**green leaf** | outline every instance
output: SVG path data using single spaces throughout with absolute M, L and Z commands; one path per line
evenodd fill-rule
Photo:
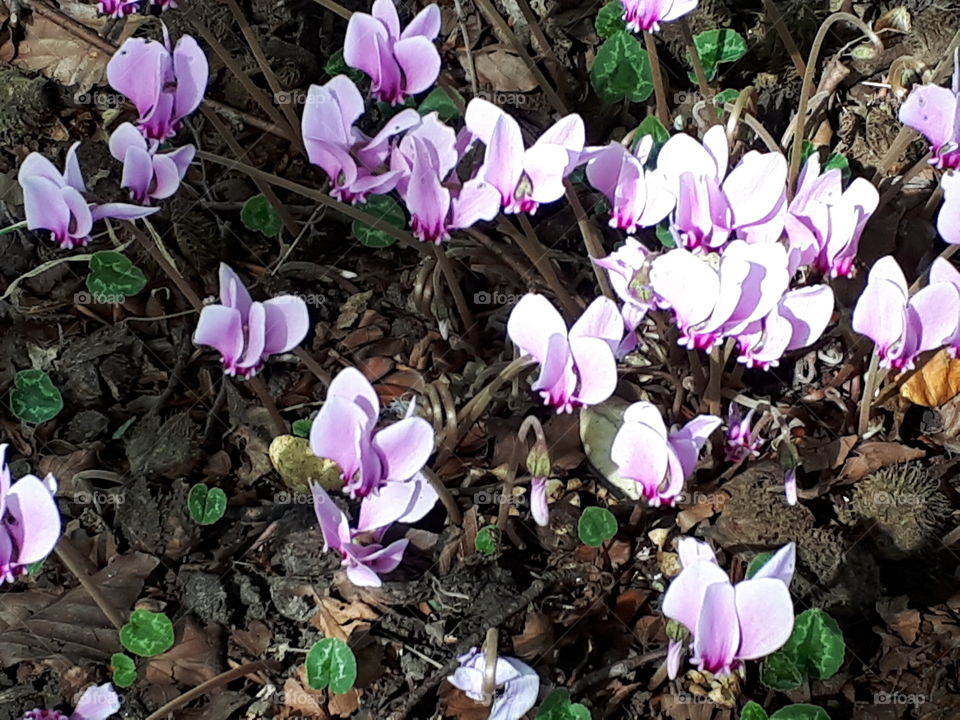
M 200 525 L 211 525 L 223 517 L 227 504 L 227 497 L 222 489 L 215 487 L 209 487 L 202 482 L 193 486 L 188 495 L 188 508 L 192 519 Z
M 810 156 L 817 152 L 817 147 L 812 141 L 808 139 L 804 139 L 802 143 L 802 150 L 801 157 L 802 161 L 806 161 Z
M 646 135 L 652 135 L 655 144 L 661 144 L 666 142 L 670 137 L 669 131 L 655 115 L 648 115 L 639 125 L 635 136 L 638 141 Z
M 13 388 L 10 392 L 11 409 L 16 417 L 25 422 L 35 424 L 42 423 L 55 417 L 63 408 L 63 401 L 61 393 L 53 384 L 48 375 L 43 370 L 23 370 L 16 374 Z
M 352 235 L 366 247 L 379 248 L 389 247 L 397 242 L 395 238 L 382 230 L 382 226 L 387 225 L 400 229 L 404 228 L 406 224 L 406 218 L 402 208 L 389 195 L 374 195 L 369 197 L 366 203 L 357 207 L 377 218 L 377 225 L 371 225 L 355 220 L 352 224 Z
M 719 64 L 735 62 L 744 56 L 748 50 L 747 42 L 743 36 L 734 30 L 726 29 L 714 29 L 705 31 L 694 36 L 694 42 L 701 60 L 707 78 L 710 82 L 715 79 Z M 692 82 L 696 82 L 696 77 L 693 73 L 689 73 Z
M 293 422 L 292 427 L 292 431 L 294 435 L 303 438 L 308 438 L 309 436 L 312 425 L 312 420 L 308 419 L 300 419 Z
M 499 550 L 501 534 L 499 528 L 495 525 L 488 525 L 480 529 L 475 538 L 475 549 L 483 555 L 492 556 Z
M 785 707 L 775 712 L 768 720 L 830 720 L 830 717 L 824 709 L 818 706 L 807 704 L 795 704 Z
M 38 574 L 46 560 L 45 558 L 32 563 L 27 566 L 27 575 L 34 576 Z
M 768 715 L 762 706 L 750 700 L 743 708 L 740 715 L 740 720 L 768 720 Z
M 840 153 L 833 153 L 827 160 L 823 167 L 824 172 L 828 171 L 832 169 L 849 170 L 850 166 L 849 161 L 846 156 Z
M 283 225 L 277 212 L 265 195 L 259 194 L 248 199 L 244 204 L 241 211 L 241 220 L 247 229 L 259 232 L 268 237 L 274 237 L 281 232 Z
M 454 100 L 445 89 L 438 87 L 429 93 L 419 106 L 418 111 L 421 115 L 426 115 L 431 112 L 436 111 L 441 120 L 448 123 L 462 116 L 462 112 Z M 452 90 L 461 103 L 465 102 L 461 94 L 455 90 Z
M 644 102 L 653 94 L 653 78 L 649 58 L 637 39 L 630 33 L 624 30 L 616 33 L 606 40 L 599 50 L 590 72 L 591 81 L 597 93 L 604 102 L 613 103 L 623 100 L 634 102 Z
M 804 679 L 804 675 L 792 658 L 781 650 L 769 656 L 763 661 L 760 678 L 762 683 L 771 689 L 783 691 L 789 691 L 800 687 Z
M 669 220 L 665 220 L 656 226 L 656 236 L 659 242 L 666 248 L 671 249 L 677 247 L 676 241 L 671 231 L 670 232 Z
M 624 6 L 620 0 L 615 0 L 603 6 L 598 13 L 595 23 L 596 30 L 599 37 L 605 40 L 619 32 L 626 31 L 626 25 L 623 18 L 624 12 Z
M 174 629 L 171 621 L 164 613 L 156 613 L 145 610 L 135 610 L 131 615 L 129 622 L 120 629 L 120 642 L 123 647 L 134 654 L 143 657 L 150 657 L 164 653 L 174 645 Z
M 732 87 L 727 89 L 723 90 L 717 94 L 713 98 L 715 105 L 722 106 L 727 103 L 735 103 L 739 97 L 740 92 Z
M 755 576 L 758 571 L 773 557 L 774 553 L 772 551 L 758 554 L 749 562 L 746 572 L 746 578 L 749 579 Z
M 325 638 L 312 645 L 306 660 L 306 667 L 309 686 L 315 690 L 323 690 L 329 686 L 334 693 L 343 694 L 350 691 L 353 687 L 357 677 L 357 668 L 355 655 L 349 646 L 341 640 L 334 638 Z
M 95 302 L 114 303 L 122 302 L 124 298 L 139 294 L 147 284 L 147 279 L 143 272 L 123 254 L 115 251 L 98 251 L 93 254 L 89 261 L 89 274 L 86 280 L 86 284 Z
M 362 71 L 347 66 L 344 59 L 344 54 L 342 49 L 337 49 L 330 57 L 324 68 L 325 72 L 332 76 L 343 74 L 348 76 L 355 84 L 360 82 L 364 79 L 365 75 Z
M 845 648 L 842 633 L 836 621 L 821 609 L 814 608 L 804 612 L 796 618 L 793 633 L 781 651 L 795 660 L 797 667 L 809 677 L 826 680 L 836 674 L 844 660 Z
M 539 708 L 535 720 L 591 720 L 590 711 L 580 703 L 571 703 L 569 691 L 563 688 L 557 688 L 550 693 Z
M 134 660 L 128 656 L 122 653 L 114 653 L 111 657 L 110 664 L 112 671 L 113 684 L 121 688 L 126 688 L 131 686 L 137 681 L 137 671 Z
M 616 518 L 608 509 L 599 507 L 588 507 L 581 514 L 578 525 L 578 535 L 584 544 L 591 547 L 598 547 L 615 536 L 618 528 Z

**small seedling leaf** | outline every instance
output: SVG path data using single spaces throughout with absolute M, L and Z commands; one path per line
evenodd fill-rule
M 47 374 L 41 370 L 32 369 L 18 372 L 15 377 L 14 386 L 10 393 L 11 409 L 16 417 L 27 423 L 38 424 L 49 420 L 56 416 L 63 408 L 63 400 L 60 391 L 55 387 Z
M 241 211 L 241 220 L 246 228 L 253 231 L 259 232 L 268 237 L 274 237 L 282 231 L 282 222 L 276 210 L 264 194 L 258 194 L 248 199 L 244 204 Z
M 483 555 L 492 556 L 499 550 L 500 544 L 500 531 L 498 527 L 494 525 L 489 525 L 480 529 L 477 534 L 475 540 L 475 549 Z
M 785 707 L 775 712 L 770 716 L 769 720 L 830 720 L 830 717 L 824 709 L 818 706 L 807 704 L 794 704 Z
M 137 670 L 134 660 L 125 654 L 121 653 L 114 653 L 111 657 L 110 666 L 111 664 L 113 683 L 118 687 L 123 688 L 127 688 L 133 685 L 137 679 Z
M 89 273 L 85 283 L 94 301 L 100 303 L 120 303 L 127 297 L 134 296 L 143 290 L 147 283 L 147 277 L 131 260 L 121 253 L 114 251 L 98 251 L 91 256 L 89 263 Z
M 334 693 L 343 694 L 350 691 L 353 687 L 357 677 L 357 668 L 355 655 L 349 646 L 344 642 L 335 638 L 324 638 L 313 645 L 308 654 L 306 662 L 307 677 L 309 686 L 315 690 L 323 690 L 329 686 Z
M 227 497 L 222 489 L 215 487 L 209 487 L 202 482 L 193 486 L 188 495 L 188 508 L 192 519 L 200 525 L 211 525 L 223 517 L 227 504 Z
M 120 629 L 120 641 L 122 646 L 133 654 L 143 657 L 151 657 L 164 653 L 174 645 L 174 631 L 172 622 L 165 614 L 142 610 L 135 610 L 131 615 L 129 622 Z
M 599 507 L 588 507 L 581 514 L 578 525 L 578 533 L 581 540 L 585 545 L 592 547 L 598 547 L 615 536 L 618 528 L 615 516 L 608 509 Z
M 740 720 L 768 720 L 768 715 L 762 706 L 755 702 L 750 701 L 742 708 L 740 716 Z

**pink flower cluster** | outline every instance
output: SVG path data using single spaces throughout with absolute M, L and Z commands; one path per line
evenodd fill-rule
M 353 498 L 361 498 L 358 518 L 355 525 L 318 484 L 312 488 L 316 513 L 327 549 L 339 551 L 349 579 L 358 586 L 380 586 L 380 576 L 397 568 L 402 561 L 409 540 L 401 538 L 385 546 L 382 541 L 385 534 L 395 523 L 412 523 L 424 517 L 435 505 L 439 496 L 421 472 L 433 451 L 434 433 L 429 423 L 413 415 L 413 404 L 405 418 L 386 427 L 379 428 L 380 402 L 372 386 L 358 370 L 347 367 L 332 380 L 326 400 L 311 427 L 310 442 L 314 455 L 335 461 L 343 474 L 345 494 Z

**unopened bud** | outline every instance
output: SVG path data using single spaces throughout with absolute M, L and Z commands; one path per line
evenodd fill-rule
M 677 642 L 686 641 L 691 635 L 684 625 L 677 621 L 669 618 L 666 625 L 666 633 L 669 639 Z
M 526 462 L 528 471 L 533 477 L 546 478 L 550 476 L 551 472 L 551 465 L 547 449 L 544 443 L 536 442 L 528 454 Z

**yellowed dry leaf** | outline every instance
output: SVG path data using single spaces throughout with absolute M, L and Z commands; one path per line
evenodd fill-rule
M 952 359 L 945 348 L 935 355 L 915 374 L 904 383 L 900 391 L 901 396 L 916 404 L 928 407 L 936 407 L 941 405 L 960 394 L 960 359 Z
M 839 477 L 840 482 L 849 483 L 856 482 L 868 474 L 886 466 L 918 459 L 923 457 L 927 454 L 921 449 L 911 448 L 902 444 L 893 442 L 870 442 L 862 445 L 856 450 L 857 455 L 849 459 L 845 462 Z
M 474 54 L 474 62 L 479 82 L 483 85 L 492 88 L 493 92 L 514 93 L 523 93 L 532 91 L 537 87 L 538 83 L 523 60 L 518 56 L 503 50 L 499 49 L 490 52 L 480 52 Z M 527 99 L 521 97 L 504 100 L 510 104 L 520 105 Z
M 87 93 L 92 87 L 103 83 L 110 55 L 39 14 L 34 14 L 32 21 L 26 25 L 26 36 L 20 43 L 15 58 L 12 42 L 6 43 L 0 50 L 0 58 L 7 60 L 20 69 L 30 72 L 37 72 L 66 86 L 78 86 L 77 93 Z M 99 32 L 105 25 L 107 18 L 99 14 L 97 5 L 80 3 L 75 0 L 60 0 L 59 7 L 61 12 L 95 31 Z M 137 27 L 146 20 L 147 16 L 133 15 L 126 19 L 121 42 L 133 34 Z

